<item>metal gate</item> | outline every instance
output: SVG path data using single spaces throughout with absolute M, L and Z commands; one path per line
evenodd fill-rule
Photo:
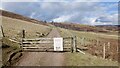
M 21 45 L 22 44 L 21 48 L 22 46 L 24 52 L 25 51 L 35 51 L 46 52 L 49 51 L 47 52 L 51 51 L 55 51 L 55 43 L 54 39 L 56 38 L 39 38 L 29 39 L 23 38 L 22 41 Z M 61 51 L 65 51 L 63 52 L 68 51 L 69 51 L 73 52 L 76 48 L 75 42 L 73 37 L 67 37 L 62 39 L 64 40 L 62 41 L 63 45 L 63 50 Z M 58 40 L 58 42 L 59 42 L 59 41 Z M 58 44 L 59 46 L 59 43 Z M 56 51 L 57 51 L 57 50 L 56 49 Z M 58 51 L 59 51 L 59 50 L 58 49 Z

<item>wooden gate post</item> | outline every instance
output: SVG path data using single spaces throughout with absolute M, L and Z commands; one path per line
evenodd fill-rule
M 77 52 L 76 40 L 76 36 L 75 35 L 73 40 L 74 44 L 73 42 L 74 49 L 74 52 Z

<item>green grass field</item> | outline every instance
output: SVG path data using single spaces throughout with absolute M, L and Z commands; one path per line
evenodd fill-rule
M 2 45 L 2 66 L 9 65 L 12 63 L 13 63 L 23 54 L 20 52 L 18 52 L 22 50 L 22 48 L 20 48 L 20 44 L 15 43 L 11 41 L 7 38 L 2 38 L 2 42 L 3 40 Z M 9 61 L 10 59 L 10 57 L 13 53 L 15 54 L 11 57 L 11 61 Z
M 90 32 L 78 31 L 72 30 L 61 28 L 58 27 L 58 30 L 62 33 L 60 34 L 64 37 L 72 37 L 70 36 L 74 37 L 72 36 L 84 37 L 93 39 L 97 39 L 101 37 L 102 38 L 109 38 L 110 40 L 110 38 L 114 39 L 118 39 L 118 34 L 116 35 L 111 35 L 99 33 Z
M 59 32 L 60 32 L 62 37 L 72 37 L 76 36 L 77 38 L 77 42 L 78 46 L 83 43 L 80 42 L 83 41 L 83 37 L 84 38 L 88 40 L 94 40 L 103 41 L 103 38 L 108 39 L 112 39 L 117 41 L 119 36 L 117 35 L 109 35 L 100 33 L 88 32 L 78 31 L 72 30 L 61 28 L 58 27 Z M 84 43 L 88 44 L 86 43 L 92 43 L 89 41 L 84 40 L 83 44 Z
M 86 52 L 84 53 L 86 54 L 78 53 L 66 53 L 66 55 L 65 55 L 67 60 L 66 65 L 68 66 L 72 66 L 70 65 L 75 66 L 118 66 L 118 62 L 117 61 L 113 61 L 106 59 L 101 58 L 103 57 L 96 57 Z M 113 36 L 105 34 L 90 32 L 84 32 L 71 30 L 60 28 L 58 26 L 58 29 L 62 37 L 72 37 L 76 36 L 77 38 L 77 47 L 80 48 L 81 48 L 81 44 L 80 41 L 81 43 L 81 38 L 91 39 L 96 40 L 96 39 L 100 41 L 104 40 L 101 38 L 111 39 L 118 40 L 118 36 L 117 35 Z M 84 41 L 85 44 L 89 43 L 88 44 L 92 43 L 93 42 Z
M 92 55 L 88 53 L 84 54 L 78 53 L 67 53 L 65 54 L 66 58 L 66 66 L 118 66 L 118 63 L 114 61 L 109 60 L 105 60 L 105 59 L 94 56 L 92 56 Z

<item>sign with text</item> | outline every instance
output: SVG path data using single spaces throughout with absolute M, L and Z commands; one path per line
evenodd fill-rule
M 54 51 L 63 51 L 63 38 L 54 38 Z

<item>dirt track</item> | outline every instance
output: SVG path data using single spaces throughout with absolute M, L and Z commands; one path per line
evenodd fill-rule
M 63 66 L 64 64 L 64 54 L 60 52 L 55 53 L 57 52 L 28 52 L 26 53 L 25 54 L 14 66 Z M 47 37 L 52 37 L 50 38 L 55 37 L 60 37 L 60 35 L 58 31 L 56 31 L 58 30 L 54 28 L 49 34 Z

